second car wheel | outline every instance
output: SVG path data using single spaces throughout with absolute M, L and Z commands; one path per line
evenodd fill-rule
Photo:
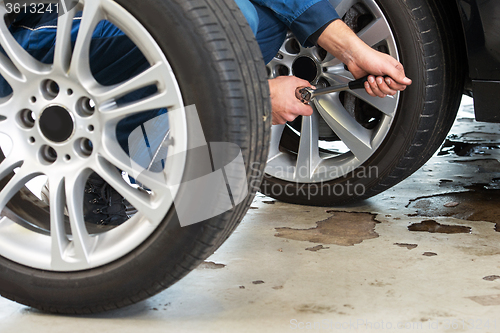
M 0 22 L 0 43 L 5 53 L 0 54 L 0 73 L 10 86 L 12 92 L 0 99 L 0 131 L 3 135 L 0 169 L 0 292 L 3 297 L 46 311 L 61 313 L 92 313 L 121 307 L 140 301 L 161 291 L 179 280 L 215 251 L 231 233 L 247 211 L 260 181 L 267 154 L 270 124 L 270 107 L 265 68 L 257 42 L 238 7 L 232 0 L 78 0 L 74 8 L 57 18 L 54 58 L 42 61 L 23 49 L 4 21 Z M 131 40 L 143 56 L 136 56 L 131 60 L 146 61 L 140 71 L 118 83 L 107 85 L 96 78 L 94 69 L 117 56 L 113 47 L 101 48 L 105 54 L 97 60 L 88 56 L 103 28 L 113 29 L 113 24 L 129 38 L 119 37 L 114 47 L 121 47 Z M 94 171 L 135 208 L 133 216 L 118 225 L 102 225 L 85 218 L 83 201 L 90 194 L 107 198 L 109 194 L 101 180 L 88 181 Z M 128 153 L 118 138 L 119 123 L 130 116 L 158 109 L 167 110 L 161 116 L 161 136 L 150 135 L 159 127 L 146 121 L 130 134 L 139 133 L 137 147 L 128 146 Z M 35 190 L 30 190 L 30 181 L 42 176 L 48 179 L 50 201 L 42 201 Z M 133 151 L 150 155 L 151 163 L 141 166 L 132 157 Z M 0 2 L 0 15 L 5 16 L 8 9 Z M 72 43 L 76 22 L 80 22 L 78 33 Z M 154 141 L 160 141 L 157 152 L 151 150 Z M 136 47 L 117 55 L 135 54 Z M 54 33 L 55 27 L 46 32 L 46 39 Z M 161 160 L 156 159 L 158 153 L 165 154 Z
M 344 0 L 340 1 L 331 0 L 340 16 L 368 45 L 397 59 L 404 64 L 407 76 L 414 81 L 404 92 L 383 99 L 369 96 L 364 90 L 336 93 L 317 97 L 313 104 L 314 114 L 310 117 L 300 117 L 293 122 L 273 127 L 271 145 L 265 178 L 260 190 L 265 194 L 283 201 L 292 203 L 328 206 L 366 198 L 378 194 L 408 177 L 427 161 L 443 141 L 453 122 L 460 102 L 465 71 L 461 63 L 464 50 L 459 33 L 459 23 L 450 20 L 451 15 L 446 15 L 448 10 L 457 10 L 441 1 Z M 285 75 L 294 75 L 307 80 L 317 87 L 324 87 L 351 81 L 353 77 L 344 64 L 319 47 L 307 48 L 301 47 L 291 32 L 277 55 L 268 66 L 269 78 Z

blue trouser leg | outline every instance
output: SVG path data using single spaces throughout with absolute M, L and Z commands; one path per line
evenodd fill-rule
M 256 4 L 248 0 L 235 0 L 253 31 L 261 50 L 264 60 L 266 64 L 272 60 L 276 55 L 285 39 L 288 28 L 276 17 L 270 9 Z

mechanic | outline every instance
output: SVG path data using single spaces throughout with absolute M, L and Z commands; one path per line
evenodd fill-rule
M 328 0 L 235 0 L 252 28 L 261 49 L 265 62 L 271 61 L 284 41 L 288 28 L 292 31 L 304 47 L 318 45 L 342 61 L 356 79 L 372 73 L 365 85 L 366 92 L 372 96 L 384 97 L 404 90 L 412 81 L 405 76 L 402 64 L 388 55 L 378 52 L 367 45 L 341 20 Z M 144 71 L 150 65 L 135 45 L 117 27 L 106 21 L 101 21 L 94 32 L 90 54 L 90 59 L 99 59 L 99 61 L 91 61 L 91 69 L 97 81 L 105 86 L 122 82 Z M 45 63 L 51 63 L 53 58 L 57 24 L 57 12 L 42 14 L 21 14 L 14 18 L 10 30 L 18 42 L 35 58 Z M 88 178 L 86 189 L 84 206 L 86 222 L 118 225 L 127 219 L 125 200 L 95 173 Z M 283 124 L 301 115 L 308 116 L 312 114 L 312 107 L 301 103 L 295 96 L 296 87 L 311 87 L 310 82 L 291 76 L 269 79 L 273 118 L 273 124 Z M 128 135 L 142 123 L 167 111 L 163 109 L 132 116 L 117 125 L 117 138 L 124 150 L 128 153 Z M 7 82 L 0 75 L 0 97 L 8 96 L 12 91 Z M 72 42 L 76 40 L 81 16 L 76 15 L 72 31 Z M 137 94 L 149 95 L 151 91 L 143 89 L 135 95 L 126 96 L 122 102 L 127 102 L 126 98 L 137 99 Z M 48 187 L 42 195 L 48 197 Z
M 288 29 L 292 31 L 303 46 L 307 47 L 316 45 L 321 47 L 340 60 L 346 65 L 356 79 L 371 74 L 365 86 L 367 93 L 372 96 L 384 97 L 404 90 L 413 82 L 405 74 L 402 64 L 390 56 L 377 51 L 366 44 L 340 19 L 334 8 L 328 0 L 235 0 L 247 19 L 257 39 L 266 63 L 270 62 L 277 53 L 285 39 Z M 312 107 L 303 104 L 295 98 L 295 91 L 298 86 L 310 86 L 310 82 L 291 76 L 281 76 L 275 79 L 269 80 L 274 125 L 281 124 L 292 121 L 299 115 L 308 116 L 313 112 Z M 384 79 L 385 74 L 390 77 Z

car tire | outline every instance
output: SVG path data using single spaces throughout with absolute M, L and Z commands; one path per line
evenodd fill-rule
M 265 68 L 259 48 L 251 30 L 236 4 L 230 0 L 205 1 L 201 0 L 101 0 L 101 10 L 113 9 L 105 14 L 111 19 L 119 10 L 131 17 L 126 22 L 137 22 L 143 34 L 152 38 L 151 45 L 157 44 L 159 57 L 163 53 L 173 71 L 185 106 L 195 105 L 198 112 L 192 116 L 198 119 L 207 143 L 226 143 L 235 149 L 230 152 L 223 152 L 220 163 L 224 166 L 240 153 L 246 168 L 243 177 L 249 187 L 240 191 L 244 196 L 237 201 L 233 192 L 233 208 L 197 223 L 181 227 L 182 223 L 179 212 L 174 205 L 159 217 L 159 221 L 139 244 L 130 247 L 116 258 L 107 257 L 104 252 L 99 264 L 86 263 L 82 266 L 72 266 L 71 262 L 61 264 L 55 269 L 51 269 L 50 248 L 46 255 L 49 259 L 46 267 L 35 258 L 17 259 L 19 255 L 0 248 L 0 294 L 9 299 L 48 312 L 71 314 L 94 313 L 118 308 L 138 302 L 162 291 L 182 278 L 216 250 L 232 232 L 248 210 L 263 174 L 270 133 L 270 101 Z M 29 234 L 50 244 L 51 230 L 50 212 L 54 209 L 64 210 L 64 204 L 50 202 L 50 208 L 24 187 L 3 208 L 0 230 L 0 238 L 12 240 L 13 245 L 28 253 L 30 244 L 22 238 Z M 183 202 L 194 211 L 199 210 L 184 183 L 205 175 L 206 171 L 200 170 L 199 153 L 205 148 L 196 145 L 186 152 L 185 165 L 175 203 Z M 200 141 L 199 128 L 192 128 L 197 123 L 188 116 L 186 122 L 187 140 Z M 0 105 L 0 113 L 5 116 L 0 126 L 0 132 L 9 131 L 4 123 L 10 119 L 10 111 Z M 10 178 L 14 179 L 11 167 L 10 174 L 2 180 L 2 189 L 8 188 Z M 45 249 L 42 245 L 39 252 L 43 259 Z M 101 231 L 102 236 L 124 226 L 108 231 Z M 57 191 L 51 184 L 50 194 Z M 225 180 L 231 185 L 230 174 Z
M 405 72 L 414 82 L 405 91 L 400 93 L 396 111 L 390 125 L 370 154 L 359 163 L 338 172 L 346 159 L 356 160 L 348 149 L 347 153 L 332 155 L 320 147 L 321 162 L 315 163 L 316 170 L 309 170 L 305 181 L 295 178 L 298 171 L 300 143 L 305 123 L 309 126 L 323 117 L 317 114 L 318 106 L 315 102 L 315 119 L 287 124 L 285 128 L 273 126 L 271 151 L 261 192 L 284 202 L 310 205 L 331 206 L 368 198 L 378 194 L 399 183 L 421 167 L 440 146 L 453 123 L 460 103 L 464 79 L 464 46 L 460 35 L 461 29 L 456 8 L 439 1 L 420 1 L 364 0 L 359 3 L 347 1 L 331 1 L 338 9 L 348 3 L 365 6 L 361 11 L 378 11 L 392 33 L 394 44 L 393 56 L 398 56 L 405 67 Z M 322 50 L 318 48 L 306 49 L 298 45 L 291 35 L 284 44 L 279 54 L 268 67 L 269 78 L 281 75 L 291 75 L 304 72 L 297 60 L 301 56 L 317 59 Z M 332 172 L 322 177 L 313 177 L 324 163 L 339 160 L 328 169 Z M 319 69 L 332 60 L 323 54 L 317 61 Z M 322 72 L 312 83 L 317 85 L 333 83 L 322 80 L 326 77 Z M 352 20 L 345 7 L 341 13 L 352 28 Z M 318 146 L 318 136 L 302 146 Z M 342 139 L 341 133 L 333 129 L 337 142 Z M 367 17 L 360 15 L 354 24 Z M 311 163 L 306 151 L 304 161 Z M 334 97 L 327 97 L 324 101 L 333 101 Z M 329 68 L 324 66 L 323 70 L 328 74 Z M 332 107 L 333 119 L 337 111 Z M 335 70 L 344 70 L 337 66 Z

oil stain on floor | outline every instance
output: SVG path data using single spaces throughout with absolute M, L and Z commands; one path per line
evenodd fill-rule
M 330 244 L 345 246 L 351 246 L 359 244 L 365 240 L 380 237 L 375 231 L 375 225 L 380 222 L 375 220 L 375 214 L 365 213 L 339 212 L 335 211 L 328 211 L 332 216 L 325 220 L 317 222 L 317 227 L 308 229 L 294 229 L 286 227 L 282 228 L 276 228 L 277 232 L 274 236 L 291 240 L 308 241 L 313 243 Z
M 450 234 L 467 233 L 471 233 L 471 228 L 469 227 L 457 225 L 443 225 L 433 220 L 426 220 L 419 223 L 411 224 L 408 228 L 408 230 L 413 231 L 419 232 L 440 233 Z
M 495 223 L 500 223 L 500 189 L 498 189 L 498 184 L 496 182 L 489 184 L 478 184 L 468 187 L 466 192 L 456 192 L 418 198 L 410 202 L 407 207 L 416 209 L 416 213 L 411 216 L 434 217 L 443 216 L 472 221 L 483 221 Z

